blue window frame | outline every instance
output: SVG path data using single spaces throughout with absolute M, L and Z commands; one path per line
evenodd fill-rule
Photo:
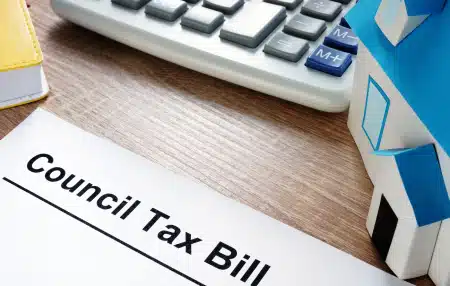
M 380 145 L 383 134 L 386 121 L 390 105 L 390 100 L 386 94 L 377 82 L 370 76 L 369 76 L 364 113 L 362 124 L 362 127 L 374 151 L 375 150 L 379 150 Z

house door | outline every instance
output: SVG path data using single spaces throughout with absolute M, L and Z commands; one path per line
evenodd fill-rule
M 382 195 L 380 204 L 375 225 L 372 237 L 373 242 L 378 251 L 383 259 L 386 260 L 395 232 L 398 223 L 398 219 L 384 195 Z

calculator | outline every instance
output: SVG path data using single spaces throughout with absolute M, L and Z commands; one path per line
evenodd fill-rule
M 358 41 L 343 17 L 357 0 L 170 0 L 52 0 L 52 8 L 60 16 L 74 23 L 147 53 L 199 72 L 277 97 L 326 112 L 340 112 L 347 109 L 353 84 L 354 66 L 353 62 L 357 53 Z

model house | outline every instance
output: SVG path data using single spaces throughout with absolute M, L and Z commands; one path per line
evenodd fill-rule
M 443 217 L 437 216 L 427 224 L 423 224 L 421 215 L 417 215 L 414 198 L 410 197 L 411 191 L 405 184 L 402 169 L 397 163 L 397 159 L 408 154 L 413 157 L 414 153 L 426 149 L 430 152 L 431 148 L 422 146 L 433 146 L 436 161 L 434 166 L 439 166 L 443 184 L 439 184 L 428 176 L 428 170 L 420 163 L 412 163 L 408 168 L 415 168 L 416 180 L 429 180 L 434 183 L 422 184 L 421 195 L 441 199 L 444 204 L 439 206 L 444 209 L 449 200 L 450 180 L 450 93 L 447 88 L 450 81 L 450 54 L 450 5 L 443 0 L 360 0 L 345 18 L 361 41 L 356 62 L 355 85 L 350 107 L 348 125 L 358 147 L 369 175 L 375 187 L 374 195 L 367 225 L 376 246 L 377 240 L 392 241 L 388 248 L 377 246 L 381 254 L 397 275 L 405 279 L 423 275 L 428 273 L 438 286 L 450 286 L 450 221 L 442 210 Z M 393 224 L 379 228 L 388 233 L 384 239 L 377 234 L 377 218 L 380 212 L 399 220 L 392 235 Z M 420 245 L 419 250 L 428 255 L 409 252 L 411 247 L 394 244 L 397 240 L 401 244 Z M 435 211 L 430 205 L 425 204 L 420 206 L 423 212 L 428 213 Z M 434 249 L 431 258 L 431 267 L 425 266 L 430 259 L 429 250 Z M 407 151 L 385 151 L 406 148 Z M 448 196 L 438 197 L 442 195 L 444 189 Z M 426 157 L 431 158 L 434 156 L 430 153 Z
M 367 228 L 372 239 L 381 256 L 392 270 L 398 277 L 403 279 L 421 276 L 428 272 L 442 221 L 450 216 L 450 203 L 435 148 L 433 143 L 415 148 L 375 151 L 373 155 L 381 157 L 384 167 L 380 172 L 383 179 L 376 183 L 367 222 Z

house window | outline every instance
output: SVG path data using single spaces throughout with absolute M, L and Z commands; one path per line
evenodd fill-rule
M 390 101 L 386 94 L 382 89 L 375 81 L 370 75 L 369 78 L 367 91 L 365 108 L 362 125 L 362 127 L 374 151 L 379 149 L 383 133 L 388 112 L 390 104 Z

